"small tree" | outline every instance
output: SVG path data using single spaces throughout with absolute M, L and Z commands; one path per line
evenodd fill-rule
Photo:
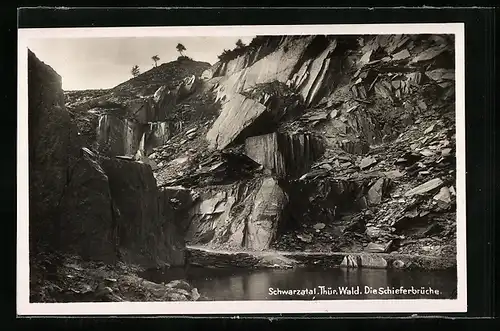
M 239 49 L 244 48 L 246 46 L 242 41 L 241 39 L 238 39 L 236 43 L 236 47 Z
M 186 49 L 184 45 L 180 43 L 178 43 L 176 47 L 177 51 L 179 52 L 181 56 L 185 56 L 183 54 L 184 51 L 186 51 Z
M 135 77 L 137 77 L 140 73 L 140 69 L 138 65 L 134 65 L 131 70 L 131 74 Z
M 155 67 L 157 67 L 157 63 L 160 59 L 158 55 L 154 55 L 153 57 L 152 55 L 152 59 L 155 63 Z

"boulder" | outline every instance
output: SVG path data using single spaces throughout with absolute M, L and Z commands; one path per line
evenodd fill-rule
M 455 80 L 455 71 L 451 69 L 447 69 L 439 68 L 441 69 L 437 69 L 430 71 L 428 71 L 424 74 L 432 80 L 438 83 L 445 81 Z
M 251 99 L 249 99 L 240 94 L 234 94 L 222 106 L 221 113 L 208 132 L 206 136 L 210 146 L 210 148 L 221 150 L 231 143 L 245 130 L 255 124 L 255 122 L 265 114 L 267 108 L 262 104 Z
M 208 69 L 206 69 L 201 75 L 201 79 L 204 80 L 209 80 L 213 77 L 214 73 L 214 71 L 210 68 Z
M 332 171 L 334 169 L 333 166 L 329 165 L 331 164 L 325 163 L 321 165 L 320 164 L 320 168 L 324 169 L 328 171 Z
M 303 242 L 307 243 L 311 243 L 313 240 L 313 236 L 310 234 L 304 233 L 300 233 L 302 234 L 297 234 L 297 238 Z
M 367 201 L 369 205 L 377 205 L 381 203 L 384 193 L 385 185 L 386 183 L 384 178 L 379 178 L 370 188 L 368 191 L 367 196 Z
M 359 259 L 359 263 L 360 267 L 367 268 L 379 269 L 383 269 L 387 268 L 388 264 L 386 260 L 382 257 L 381 256 L 369 255 L 361 255 Z
M 445 45 L 439 45 L 426 49 L 419 54 L 413 58 L 411 62 L 416 63 L 422 62 L 425 61 L 429 61 L 435 58 L 439 55 L 448 50 L 448 47 Z
M 397 269 L 401 269 L 405 268 L 406 264 L 403 261 L 399 260 L 394 260 L 392 264 L 393 268 Z
M 393 55 L 392 54 L 392 59 L 397 61 L 398 60 L 402 60 L 406 59 L 411 56 L 411 55 L 407 49 L 404 49 L 399 52 Z
M 442 148 L 441 155 L 444 157 L 446 157 L 450 155 L 452 151 L 452 149 L 450 148 L 444 148 L 443 150 Z
M 394 171 L 390 171 L 384 172 L 384 174 L 387 178 L 392 179 L 396 179 L 404 176 L 405 175 L 398 170 L 392 170 Z
M 316 224 L 312 227 L 316 230 L 320 230 L 324 229 L 326 225 L 323 223 L 318 223 Z
M 437 195 L 434 196 L 433 199 L 438 201 L 439 202 L 446 204 L 451 202 L 451 198 L 450 191 L 448 188 L 449 187 L 442 187 Z
M 366 229 L 366 234 L 371 238 L 377 238 L 381 235 L 382 231 L 377 227 L 373 226 L 368 226 Z
M 435 178 L 424 183 L 406 192 L 405 196 L 411 197 L 409 196 L 424 194 L 428 192 L 432 191 L 440 187 L 443 183 L 443 181 L 439 178 Z
M 371 242 L 366 246 L 364 250 L 367 252 L 374 253 L 381 253 L 385 252 L 386 248 L 386 245 L 379 244 Z
M 370 167 L 376 163 L 377 163 L 377 160 L 375 158 L 371 157 L 366 157 L 362 159 L 359 166 L 361 170 L 362 170 L 366 169 Z

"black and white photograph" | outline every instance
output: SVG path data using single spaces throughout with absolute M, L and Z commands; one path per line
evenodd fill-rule
M 465 203 L 464 43 L 463 24 L 435 24 L 175 27 L 19 29 L 18 205 L 18 310 L 31 314 L 151 314 L 378 312 L 466 312 Z

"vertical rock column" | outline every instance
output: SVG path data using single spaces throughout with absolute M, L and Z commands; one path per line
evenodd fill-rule
M 57 243 L 58 233 L 59 205 L 70 177 L 70 170 L 75 161 L 78 154 L 78 148 L 74 146 L 76 141 L 76 129 L 72 126 L 69 114 L 64 107 L 64 95 L 62 89 L 61 77 L 50 67 L 39 60 L 32 52 L 28 50 L 28 95 L 29 103 L 28 107 L 29 149 L 29 176 L 30 244 L 32 249 L 39 244 L 52 246 Z
M 308 171 L 313 162 L 322 155 L 324 148 L 321 142 L 316 138 L 307 134 L 290 134 L 273 133 L 264 135 L 246 138 L 245 145 L 245 154 L 249 157 L 266 168 L 270 170 L 280 178 L 286 178 L 297 177 Z
M 247 222 L 246 247 L 255 250 L 261 250 L 269 248 L 272 241 L 275 237 L 282 212 L 287 200 L 283 191 L 275 180 L 270 177 L 263 180 L 259 190 L 255 196 L 254 205 L 250 216 Z

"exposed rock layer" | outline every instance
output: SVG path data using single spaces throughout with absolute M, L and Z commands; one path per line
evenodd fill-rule
M 245 154 L 258 163 L 268 169 L 272 170 L 275 175 L 279 177 L 295 177 L 300 176 L 309 170 L 310 166 L 321 156 L 324 149 L 322 141 L 316 137 L 306 134 L 281 134 L 275 132 L 267 135 L 248 137 L 245 142 Z
M 216 245 L 222 245 L 259 250 L 267 249 L 276 235 L 277 228 L 281 218 L 281 212 L 286 203 L 286 195 L 273 178 L 268 177 L 221 187 L 211 187 L 202 189 L 199 193 L 199 197 L 192 209 L 190 214 L 191 220 L 191 227 L 187 238 L 189 242 Z
M 112 264 L 118 259 L 148 267 L 169 264 L 184 264 L 184 242 L 178 235 L 173 219 L 168 219 L 150 166 L 139 162 L 115 159 L 99 156 L 87 148 L 82 148 L 76 134 L 77 130 L 64 106 L 60 77 L 49 67 L 37 59 L 33 53 L 29 52 L 29 105 L 30 127 L 29 133 L 30 153 L 30 246 L 32 251 L 50 249 L 77 254 L 87 259 L 101 260 Z
M 198 91 L 203 89 L 203 84 L 198 77 L 209 64 L 190 60 L 178 60 L 155 68 L 112 89 L 98 93 L 93 93 L 87 98 L 75 92 L 68 92 L 69 99 L 67 105 L 74 115 L 79 133 L 87 136 L 86 147 L 93 148 L 101 153 L 109 156 L 120 155 L 134 156 L 139 150 L 149 151 L 153 148 L 164 144 L 183 122 L 176 118 L 178 105 Z M 151 136 L 156 136 L 156 139 L 147 139 Z

